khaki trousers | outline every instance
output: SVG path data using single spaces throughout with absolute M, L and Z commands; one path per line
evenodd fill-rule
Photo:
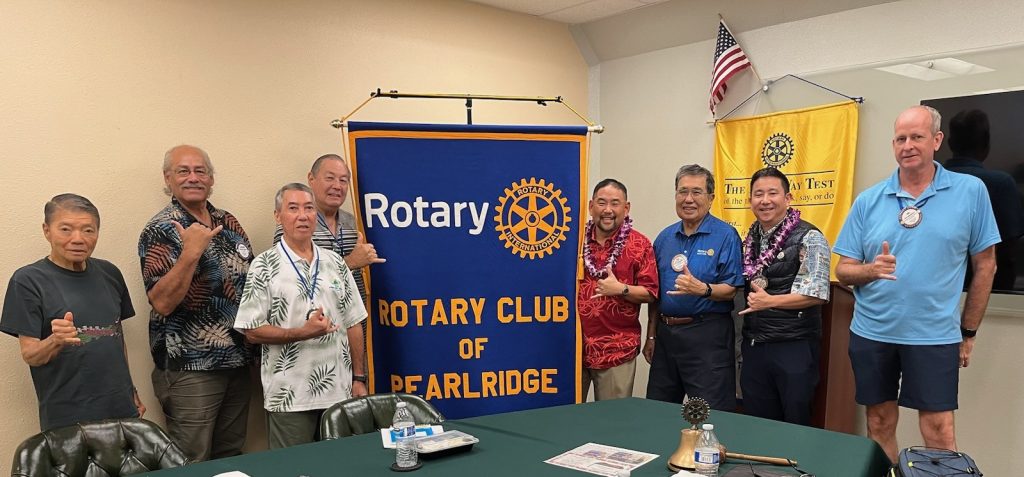
M 595 401 L 632 397 L 636 365 L 636 358 L 627 362 L 609 369 L 597 369 L 583 368 L 581 375 L 581 387 L 588 397 L 591 383 L 594 383 L 594 393 Z

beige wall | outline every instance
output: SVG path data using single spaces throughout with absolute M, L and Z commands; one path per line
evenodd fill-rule
M 55 194 L 72 191 L 92 199 L 102 212 L 103 226 L 95 255 L 119 265 L 129 285 L 138 316 L 125 324 L 133 375 L 155 422 L 163 419 L 151 388 L 147 330 L 149 308 L 141 283 L 136 240 L 143 224 L 166 203 L 159 167 L 165 149 L 180 143 L 196 144 L 207 149 L 218 171 L 213 203 L 236 214 L 259 252 L 269 246 L 273 232 L 272 195 L 284 182 L 304 179 L 310 161 L 322 153 L 340 150 L 340 137 L 328 122 L 349 112 L 377 87 L 412 92 L 454 92 L 563 97 L 585 114 L 587 99 L 587 69 L 565 25 L 458 1 L 378 0 L 371 2 L 335 0 L 282 2 L 249 0 L 203 1 L 90 1 L 0 0 L 0 145 L 4 165 L 0 230 L 4 231 L 0 257 L 1 294 L 14 270 L 49 253 L 41 234 L 42 205 Z M 0 474 L 7 475 L 15 446 L 38 429 L 36 404 L 27 366 L 22 362 L 15 338 L 0 337 Z M 380 100 L 371 103 L 353 119 L 463 123 L 465 116 L 461 101 Z M 565 107 L 477 102 L 473 111 L 475 123 L 581 124 Z M 261 413 L 254 412 L 250 449 L 263 446 Z
M 712 168 L 714 137 L 707 105 L 713 44 L 711 40 L 605 62 L 592 68 L 598 78 L 590 89 L 600 91 L 599 105 L 590 107 L 608 130 L 601 138 L 601 167 L 599 176 L 620 178 L 629 187 L 632 212 L 639 230 L 652 237 L 675 220 L 671 178 L 680 165 L 693 162 Z M 809 75 L 920 56 L 998 47 L 1024 42 L 1024 5 L 1013 0 L 941 1 L 912 0 L 880 5 L 746 32 L 734 32 L 764 79 L 790 74 Z M 1024 340 L 1024 300 L 999 297 L 993 303 L 977 342 L 974 364 L 961 375 L 958 435 L 961 448 L 975 456 L 983 470 L 994 475 L 1014 475 L 1002 449 L 1024 448 L 1024 426 L 1019 409 L 1023 387 L 1014 346 Z M 859 191 L 893 172 L 894 162 L 889 144 L 892 122 L 899 110 L 929 96 L 894 97 L 884 83 L 836 84 L 824 82 L 850 94 L 869 96 L 861 109 L 859 146 L 854 188 Z M 740 116 L 806 105 L 840 101 L 838 97 L 821 94 L 814 88 L 780 84 L 756 108 L 739 111 Z M 756 88 L 752 75 L 744 74 L 730 85 L 730 95 L 719 111 L 727 112 Z M 906 409 L 897 434 L 903 446 L 920 444 L 916 415 Z M 641 362 L 634 394 L 644 396 L 649 366 Z M 775 94 L 785 86 L 788 93 Z

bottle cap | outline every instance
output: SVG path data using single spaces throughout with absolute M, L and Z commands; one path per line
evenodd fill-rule
M 706 423 L 702 425 L 702 429 L 705 430 L 712 430 L 714 429 L 714 425 L 712 424 Z

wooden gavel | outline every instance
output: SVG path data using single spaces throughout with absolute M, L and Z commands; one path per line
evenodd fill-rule
M 789 466 L 798 464 L 797 460 L 792 460 L 785 458 L 753 455 L 731 452 L 727 452 L 724 446 L 720 446 L 722 453 L 726 459 L 732 459 L 745 460 L 783 466 Z
M 667 467 L 672 471 L 685 470 L 692 470 L 696 467 L 694 460 L 696 444 L 702 431 L 695 429 L 682 429 L 680 444 L 676 451 L 670 456 Z M 784 466 L 797 465 L 797 461 L 784 458 L 754 455 L 731 452 L 728 452 L 724 446 L 720 444 L 720 452 L 723 457 L 722 462 L 724 462 L 728 459 L 741 460 L 746 460 Z

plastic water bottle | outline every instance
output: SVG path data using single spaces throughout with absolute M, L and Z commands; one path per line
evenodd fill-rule
M 695 471 L 698 475 L 713 477 L 717 476 L 720 462 L 720 451 L 719 442 L 714 432 L 714 426 L 711 424 L 703 424 L 702 428 L 703 430 L 696 447 L 695 452 Z
M 415 446 L 415 422 L 405 402 L 399 402 L 397 406 L 394 414 L 392 427 L 396 445 L 396 463 L 398 467 L 405 468 L 412 467 L 417 464 L 417 452 Z

